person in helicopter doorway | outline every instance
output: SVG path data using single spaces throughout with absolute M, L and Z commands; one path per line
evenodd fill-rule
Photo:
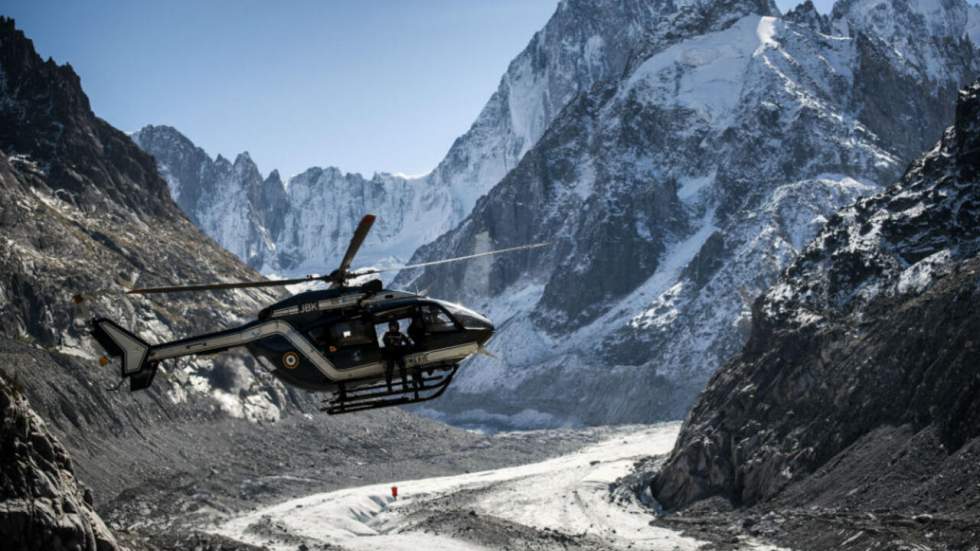
M 384 334 L 383 339 L 386 363 L 385 378 L 388 390 L 392 392 L 392 380 L 395 366 L 397 363 L 402 381 L 403 390 L 408 390 L 408 375 L 405 360 L 405 355 L 413 346 L 412 341 L 406 336 L 400 332 L 398 321 L 393 320 L 388 323 L 388 331 Z

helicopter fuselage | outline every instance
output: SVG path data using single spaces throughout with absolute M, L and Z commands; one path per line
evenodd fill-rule
M 495 328 L 487 318 L 460 305 L 405 292 L 384 289 L 380 279 L 353 288 L 347 285 L 351 280 L 378 273 L 423 268 L 507 253 L 515 253 L 548 246 L 547 241 L 398 266 L 351 271 L 352 261 L 368 235 L 376 217 L 366 213 L 355 229 L 338 268 L 328 274 L 273 280 L 234 281 L 142 287 L 129 290 L 126 294 L 178 293 L 283 286 L 320 281 L 332 285 L 330 289 L 302 292 L 263 309 L 254 321 L 236 328 L 155 345 L 150 344 L 106 317 L 92 320 L 92 335 L 112 358 L 120 358 L 122 380 L 128 379 L 132 392 L 150 387 L 161 361 L 186 356 L 216 353 L 234 347 L 246 347 L 260 363 L 282 381 L 308 390 L 334 392 L 322 409 L 332 414 L 418 403 L 437 398 L 449 387 L 461 361 L 478 352 L 493 356 L 482 347 L 492 336 Z M 397 364 L 401 390 L 396 389 L 393 370 Z M 103 355 L 99 362 L 106 366 L 110 360 Z
M 122 375 L 131 379 L 130 389 L 137 390 L 150 386 L 159 361 L 191 355 L 211 354 L 243 345 L 268 370 L 285 383 L 313 391 L 351 390 L 373 384 L 384 378 L 391 353 L 382 347 L 380 337 L 392 320 L 412 339 L 413 347 L 399 352 L 407 367 L 417 372 L 455 369 L 461 361 L 480 350 L 493 334 L 494 327 L 488 319 L 462 306 L 410 293 L 383 289 L 378 280 L 359 287 L 344 287 L 300 293 L 263 309 L 256 320 L 239 327 L 151 346 L 107 319 L 95 320 L 95 335 L 114 356 L 122 356 Z
M 413 346 L 403 354 L 407 367 L 429 370 L 452 367 L 476 352 L 493 335 L 494 327 L 488 319 L 461 306 L 401 291 L 382 290 L 374 292 L 356 289 L 312 291 L 296 295 L 261 311 L 258 320 L 246 326 L 248 332 L 262 337 L 247 343 L 248 350 L 268 369 L 285 382 L 308 390 L 333 391 L 341 383 L 355 385 L 377 381 L 385 376 L 387 354 L 379 340 L 390 321 L 398 322 L 401 330 L 411 338 Z

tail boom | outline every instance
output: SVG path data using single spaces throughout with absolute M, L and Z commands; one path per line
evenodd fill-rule
M 224 331 L 157 345 L 151 345 L 113 321 L 104 317 L 92 321 L 92 335 L 106 352 L 109 357 L 121 359 L 121 376 L 130 380 L 130 391 L 143 390 L 151 385 L 160 361 L 184 356 L 215 353 L 242 344 L 245 340 L 239 331 Z

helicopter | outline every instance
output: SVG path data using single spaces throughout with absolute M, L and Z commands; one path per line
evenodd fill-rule
M 213 354 L 235 347 L 245 347 L 263 366 L 284 383 L 310 391 L 331 393 L 321 409 L 331 415 L 428 401 L 440 397 L 450 385 L 462 361 L 477 353 L 492 355 L 483 347 L 494 334 L 494 325 L 488 318 L 464 306 L 418 294 L 385 288 L 378 278 L 359 285 L 348 285 L 352 279 L 388 271 L 417 268 L 542 247 L 549 243 L 536 243 L 453 258 L 381 269 L 350 270 L 353 261 L 376 219 L 369 213 L 360 220 L 338 268 L 329 274 L 278 280 L 248 281 L 130 289 L 127 294 L 175 293 L 293 285 L 298 283 L 323 282 L 330 285 L 327 289 L 303 291 L 260 310 L 255 320 L 238 327 L 153 345 L 106 317 L 91 320 L 91 334 L 110 358 L 120 358 L 121 384 L 128 378 L 131 392 L 150 388 L 160 362 L 180 357 Z M 386 385 L 387 352 L 379 345 L 378 330 L 392 322 L 407 326 L 413 345 L 401 358 L 413 376 L 411 387 L 404 378 L 400 387 L 390 385 L 390 371 Z M 110 359 L 103 355 L 99 362 L 106 366 Z

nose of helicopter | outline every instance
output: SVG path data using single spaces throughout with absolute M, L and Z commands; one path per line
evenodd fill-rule
M 485 344 L 494 334 L 495 328 L 492 322 L 486 317 L 478 313 L 471 310 L 467 310 L 463 324 L 469 337 L 473 338 L 481 346 Z
M 466 328 L 468 334 L 469 334 L 482 346 L 492 337 L 495 329 L 492 323 L 488 319 L 484 318 L 476 322 L 474 322 Z
M 458 324 L 465 331 L 464 338 L 469 342 L 476 341 L 478 345 L 482 346 L 492 337 L 495 329 L 493 323 L 485 316 L 461 305 L 443 301 L 433 300 L 447 309 Z

